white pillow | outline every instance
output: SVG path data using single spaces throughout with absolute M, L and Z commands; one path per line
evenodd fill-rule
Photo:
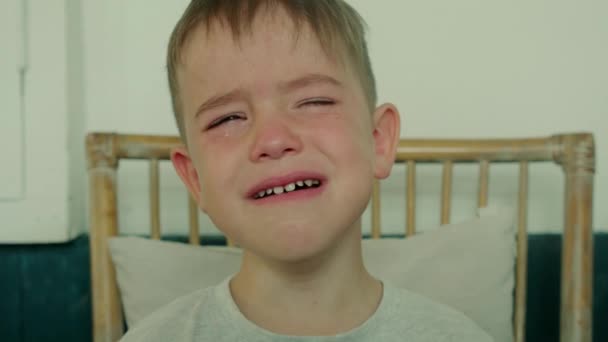
M 512 211 L 504 208 L 480 209 L 479 217 L 465 222 L 441 226 L 406 239 L 363 240 L 364 259 L 369 272 L 380 279 L 421 294 L 459 310 L 467 315 L 499 342 L 513 341 L 512 324 L 515 246 Z M 178 297 L 201 288 L 216 285 L 239 270 L 241 253 L 238 248 L 220 247 L 204 247 L 132 237 L 116 237 L 109 240 L 109 244 L 128 326 L 132 326 L 147 315 Z
M 443 226 L 407 239 L 363 240 L 363 253 L 367 268 L 376 277 L 389 281 L 393 284 L 423 295 L 463 312 L 493 337 L 496 342 L 513 342 L 512 324 L 514 283 L 514 268 L 516 253 L 516 240 L 512 210 L 492 208 L 480 209 L 480 218 L 460 223 Z

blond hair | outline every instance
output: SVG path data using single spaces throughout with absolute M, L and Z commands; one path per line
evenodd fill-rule
M 168 46 L 167 61 L 168 79 L 174 114 L 181 137 L 185 142 L 185 131 L 176 70 L 181 60 L 181 55 L 184 44 L 194 29 L 201 24 L 205 24 L 208 32 L 213 22 L 225 24 L 230 28 L 235 39 L 239 39 L 243 32 L 250 31 L 256 15 L 262 7 L 267 11 L 282 8 L 294 23 L 298 32 L 304 23 L 309 26 L 318 39 L 325 53 L 329 55 L 342 57 L 342 61 L 349 61 L 360 80 L 371 112 L 374 108 L 377 100 L 375 81 L 365 39 L 365 23 L 361 16 L 349 5 L 344 0 L 192 0 L 173 30 Z

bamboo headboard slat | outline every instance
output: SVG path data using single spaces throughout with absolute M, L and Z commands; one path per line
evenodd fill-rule
M 488 202 L 488 194 L 489 172 L 489 167 L 490 163 L 486 160 L 482 160 L 480 163 L 479 191 L 478 198 L 478 207 L 481 208 L 486 207 Z
M 189 214 L 189 243 L 195 245 L 199 245 L 200 243 L 199 219 L 199 214 L 198 207 L 194 199 L 188 194 L 188 202 L 189 206 L 188 210 Z
M 407 161 L 407 176 L 406 180 L 407 184 L 406 207 L 406 236 L 411 236 L 415 234 L 415 209 L 416 207 L 415 202 L 416 180 L 416 165 L 414 161 L 410 160 L 411 161 Z
M 442 191 L 441 200 L 441 218 L 440 220 L 441 224 L 446 224 L 450 223 L 451 201 L 453 170 L 453 164 L 452 160 L 448 160 L 443 163 Z
M 160 218 L 160 201 L 159 186 L 160 188 L 159 179 L 159 163 L 158 159 L 151 159 L 149 167 L 150 167 L 150 210 L 151 232 L 151 238 L 156 240 L 160 240 L 161 235 Z
M 564 224 L 562 254 L 560 341 L 591 341 L 592 303 L 592 263 L 593 257 L 592 226 L 593 184 L 595 165 L 595 151 L 593 135 L 586 133 L 556 135 L 542 138 L 504 139 L 402 139 L 398 147 L 396 161 L 407 165 L 405 182 L 407 186 L 405 234 L 409 236 L 416 232 L 415 214 L 416 168 L 417 163 L 443 163 L 443 168 L 440 222 L 449 223 L 451 204 L 452 175 L 454 163 L 479 163 L 478 206 L 485 207 L 488 201 L 488 180 L 490 176 L 490 163 L 511 162 L 520 164 L 518 207 L 518 227 L 514 324 L 515 341 L 524 341 L 527 261 L 527 216 L 529 163 L 539 161 L 554 162 L 562 167 L 565 177 Z M 160 239 L 161 231 L 159 214 L 160 208 L 158 177 L 158 160 L 169 160 L 171 149 L 181 143 L 178 137 L 115 134 L 109 133 L 91 133 L 86 138 L 90 197 L 90 239 L 94 342 L 116 341 L 123 333 L 123 319 L 116 281 L 107 246 L 107 238 L 118 235 L 116 174 L 120 159 L 150 159 L 150 177 L 152 236 Z M 372 238 L 380 238 L 382 234 L 380 215 L 380 183 L 375 181 L 371 203 Z M 200 237 L 198 227 L 198 209 L 194 201 L 189 197 L 189 242 L 197 245 Z
M 525 310 L 526 298 L 527 268 L 528 243 L 527 236 L 527 214 L 528 192 L 528 161 L 522 161 L 520 164 L 518 199 L 518 220 L 517 249 L 516 272 L 516 289 L 518 289 L 515 299 L 515 322 L 525 322 L 525 318 L 526 314 Z M 515 326 L 515 335 L 516 341 L 524 341 L 524 323 Z

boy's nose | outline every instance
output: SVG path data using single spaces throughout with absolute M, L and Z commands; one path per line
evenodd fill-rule
M 286 155 L 299 153 L 302 148 L 302 142 L 300 138 L 288 124 L 280 120 L 270 120 L 259 124 L 255 132 L 253 144 L 251 150 L 250 159 L 255 162 L 265 160 L 280 159 Z

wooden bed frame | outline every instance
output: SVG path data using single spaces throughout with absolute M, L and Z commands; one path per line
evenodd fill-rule
M 443 163 L 440 223 L 449 223 L 453 164 L 462 162 L 479 164 L 478 207 L 487 206 L 490 162 L 514 162 L 520 164 L 518 210 L 518 240 L 514 310 L 513 320 L 515 341 L 524 341 L 527 261 L 527 227 L 528 167 L 530 162 L 552 161 L 561 166 L 565 174 L 565 190 L 563 243 L 561 267 L 561 314 L 560 331 L 561 341 L 577 341 L 592 342 L 592 276 L 593 260 L 592 227 L 593 187 L 595 160 L 594 143 L 592 134 L 581 133 L 577 134 L 562 134 L 543 138 L 468 140 L 400 140 L 396 161 L 407 165 L 406 180 L 407 185 L 405 234 L 409 236 L 415 233 L 415 183 L 417 163 Z M 117 171 L 120 159 L 146 159 L 150 161 L 151 238 L 160 239 L 159 200 L 159 160 L 168 160 L 171 148 L 180 144 L 179 137 L 90 133 L 86 139 L 88 163 L 90 206 L 90 246 L 94 342 L 117 341 L 124 333 L 123 313 L 114 271 L 108 251 L 107 238 L 119 235 L 117 199 Z M 380 185 L 375 183 L 372 200 L 372 238 L 381 238 L 380 205 Z M 198 208 L 191 198 L 189 202 L 190 232 L 190 244 L 199 243 Z

